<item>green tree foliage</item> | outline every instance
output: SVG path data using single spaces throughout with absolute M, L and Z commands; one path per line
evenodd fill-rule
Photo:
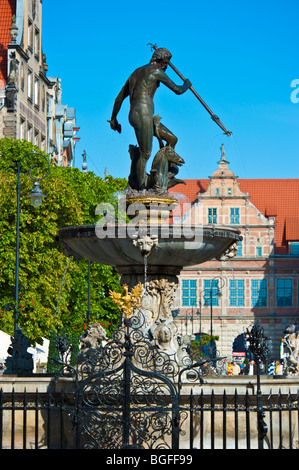
M 25 334 L 32 343 L 40 342 L 42 337 L 50 338 L 51 332 L 62 330 L 68 334 L 80 334 L 86 326 L 88 290 L 88 260 L 77 261 L 64 255 L 57 237 L 59 229 L 66 226 L 94 224 L 96 220 L 95 209 L 98 204 L 108 201 L 113 201 L 113 195 L 125 188 L 126 180 L 109 177 L 103 179 L 90 172 L 84 173 L 75 168 L 51 167 L 49 175 L 39 183 L 41 188 L 47 197 L 39 208 L 33 208 L 26 197 L 32 189 L 33 183 L 27 171 L 35 162 L 32 155 L 24 159 L 22 164 L 20 210 L 20 227 L 19 324 Z M 29 152 L 42 152 L 27 141 L 14 141 L 10 139 L 0 139 L 0 205 L 1 209 L 0 230 L 0 329 L 13 335 L 13 321 L 15 270 L 16 223 L 16 199 L 17 161 Z M 91 263 L 90 276 L 91 322 L 101 322 L 109 335 L 117 321 L 119 311 L 109 296 L 109 290 L 121 291 L 119 277 L 113 267 Z

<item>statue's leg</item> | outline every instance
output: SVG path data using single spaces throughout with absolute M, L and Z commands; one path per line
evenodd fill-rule
M 150 157 L 152 149 L 153 133 L 154 133 L 153 128 L 153 121 L 150 122 L 145 123 L 144 120 L 142 124 L 143 125 L 134 127 L 139 148 L 140 152 L 139 158 L 136 164 L 136 175 L 139 189 L 144 189 L 146 184 L 146 166 L 147 162 Z

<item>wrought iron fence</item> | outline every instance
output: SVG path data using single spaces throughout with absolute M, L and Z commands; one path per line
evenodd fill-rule
M 203 370 L 207 360 L 195 363 L 186 355 L 178 362 L 171 349 L 167 352 L 156 339 L 147 336 L 144 318 L 138 315 L 126 318 L 110 340 L 102 344 L 93 343 L 92 337 L 86 338 L 87 348 L 82 347 L 76 368 L 61 360 L 61 375 L 69 375 L 68 388 L 60 392 L 53 386 L 46 392 L 0 392 L 0 448 L 69 449 L 82 448 L 101 449 L 181 449 L 298 448 L 299 437 L 298 432 L 299 416 L 298 393 L 262 395 L 258 373 L 256 392 L 241 394 L 236 390 L 234 394 L 211 392 L 205 393 L 203 388 L 199 388 L 205 381 Z M 256 344 L 260 346 L 261 331 L 256 329 Z M 163 324 L 163 340 L 167 339 L 167 325 Z M 212 358 L 211 363 L 217 363 L 219 358 Z M 193 393 L 193 389 L 201 392 Z M 90 334 L 95 330 L 91 327 Z
M 223 395 L 216 395 L 213 390 L 208 396 L 203 391 L 195 397 L 191 392 L 188 403 L 182 408 L 189 416 L 186 420 L 190 428 L 181 429 L 181 433 L 187 436 L 186 441 L 183 435 L 180 441 L 181 445 L 185 443 L 186 448 L 207 449 L 256 449 L 260 448 L 258 428 L 259 422 L 259 407 L 256 395 L 251 395 L 247 390 L 245 395 L 240 395 L 237 391 L 232 395 L 227 395 L 224 390 Z M 262 447 L 266 449 L 299 449 L 299 430 L 298 423 L 299 417 L 298 396 L 299 390 L 295 395 L 289 392 L 286 396 L 279 391 L 277 395 L 272 393 L 266 396 L 262 396 L 262 403 L 264 418 L 267 428 Z
M 248 393 L 241 395 L 237 391 L 232 395 L 211 393 L 206 395 L 203 390 L 198 394 L 181 395 L 178 407 L 179 416 L 173 416 L 169 409 L 171 398 L 165 395 L 151 401 L 143 395 L 135 396 L 131 402 L 130 419 L 127 423 L 127 438 L 124 434 L 122 415 L 116 405 L 116 396 L 112 396 L 109 403 L 106 395 L 104 408 L 102 401 L 91 392 L 88 406 L 82 406 L 82 401 L 75 390 L 71 392 L 48 393 L 14 393 L 5 394 L 0 390 L 0 449 L 60 449 L 93 448 L 119 449 L 123 448 L 162 449 L 172 448 L 174 441 L 173 434 L 174 419 L 178 419 L 178 449 L 258 449 L 258 416 L 257 397 Z M 263 447 L 267 449 L 299 449 L 299 392 L 295 394 L 270 394 L 262 397 L 263 411 L 267 429 Z M 116 395 L 121 403 L 123 397 Z
M 71 424 L 69 418 L 71 415 L 75 418 L 75 403 L 73 394 L 66 394 L 63 392 L 56 394 L 50 392 L 44 393 L 28 393 L 25 391 L 21 393 L 16 393 L 14 389 L 9 393 L 4 393 L 1 388 L 0 395 L 0 449 L 52 449 L 75 448 L 74 433 L 76 429 L 75 419 Z

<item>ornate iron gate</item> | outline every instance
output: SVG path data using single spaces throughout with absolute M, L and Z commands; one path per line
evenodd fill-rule
M 149 339 L 145 338 L 142 331 L 141 316 L 125 319 L 123 328 L 118 329 L 111 340 L 106 345 L 99 349 L 90 349 L 80 362 L 78 369 L 78 389 L 76 411 L 76 448 L 82 448 L 121 449 L 125 448 L 147 449 L 162 448 L 177 449 L 179 445 L 180 419 L 179 404 L 179 396 L 175 383 L 178 371 L 177 363 L 167 354 L 157 348 Z

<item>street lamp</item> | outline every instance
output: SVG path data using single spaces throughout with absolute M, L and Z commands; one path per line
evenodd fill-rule
M 199 315 L 199 333 L 201 333 L 201 299 L 199 299 L 199 309 L 197 309 L 196 314 Z
M 43 180 L 49 173 L 50 169 L 50 165 L 48 160 L 46 156 L 39 153 L 32 152 L 23 156 L 18 162 L 17 194 L 17 209 L 16 232 L 16 245 L 15 278 L 15 297 L 14 320 L 14 334 L 15 336 L 18 329 L 19 303 L 19 235 L 20 213 L 20 194 L 21 186 L 20 182 L 21 172 L 21 166 L 24 159 L 31 156 L 35 156 L 42 157 L 46 162 L 48 166 L 47 170 L 43 176 L 39 178 L 33 176 L 31 171 L 39 165 L 36 164 L 32 165 L 27 172 L 32 180 L 34 181 L 34 186 L 31 192 L 27 197 L 31 199 L 31 204 L 35 207 L 39 207 L 41 204 L 44 197 L 46 197 L 42 192 L 39 186 L 39 181 Z
M 210 335 L 212 339 L 213 333 L 213 290 L 217 289 L 216 294 L 216 296 L 219 300 L 222 296 L 222 295 L 221 291 L 225 283 L 225 280 L 221 277 L 219 276 L 215 276 L 211 281 L 211 286 L 209 290 L 210 310 Z M 217 280 L 217 282 L 216 287 L 212 285 L 216 283 L 215 282 L 213 282 Z M 206 297 L 205 294 L 205 289 L 204 292 L 204 297 Z M 219 281 L 220 279 L 220 283 L 219 285 Z
M 46 197 L 42 192 L 39 186 L 39 182 L 37 181 L 34 182 L 34 187 L 31 192 L 27 197 L 28 199 L 29 197 L 32 206 L 35 207 L 39 207 L 42 203 L 43 198 Z
M 188 309 L 186 312 L 186 335 L 188 332 L 187 328 L 188 322 L 188 320 L 187 322 L 189 316 L 191 316 L 191 332 L 192 336 L 194 331 L 193 324 L 193 319 L 194 321 L 193 314 L 193 307 L 192 305 L 192 309 Z M 191 312 L 191 315 L 190 314 Z

